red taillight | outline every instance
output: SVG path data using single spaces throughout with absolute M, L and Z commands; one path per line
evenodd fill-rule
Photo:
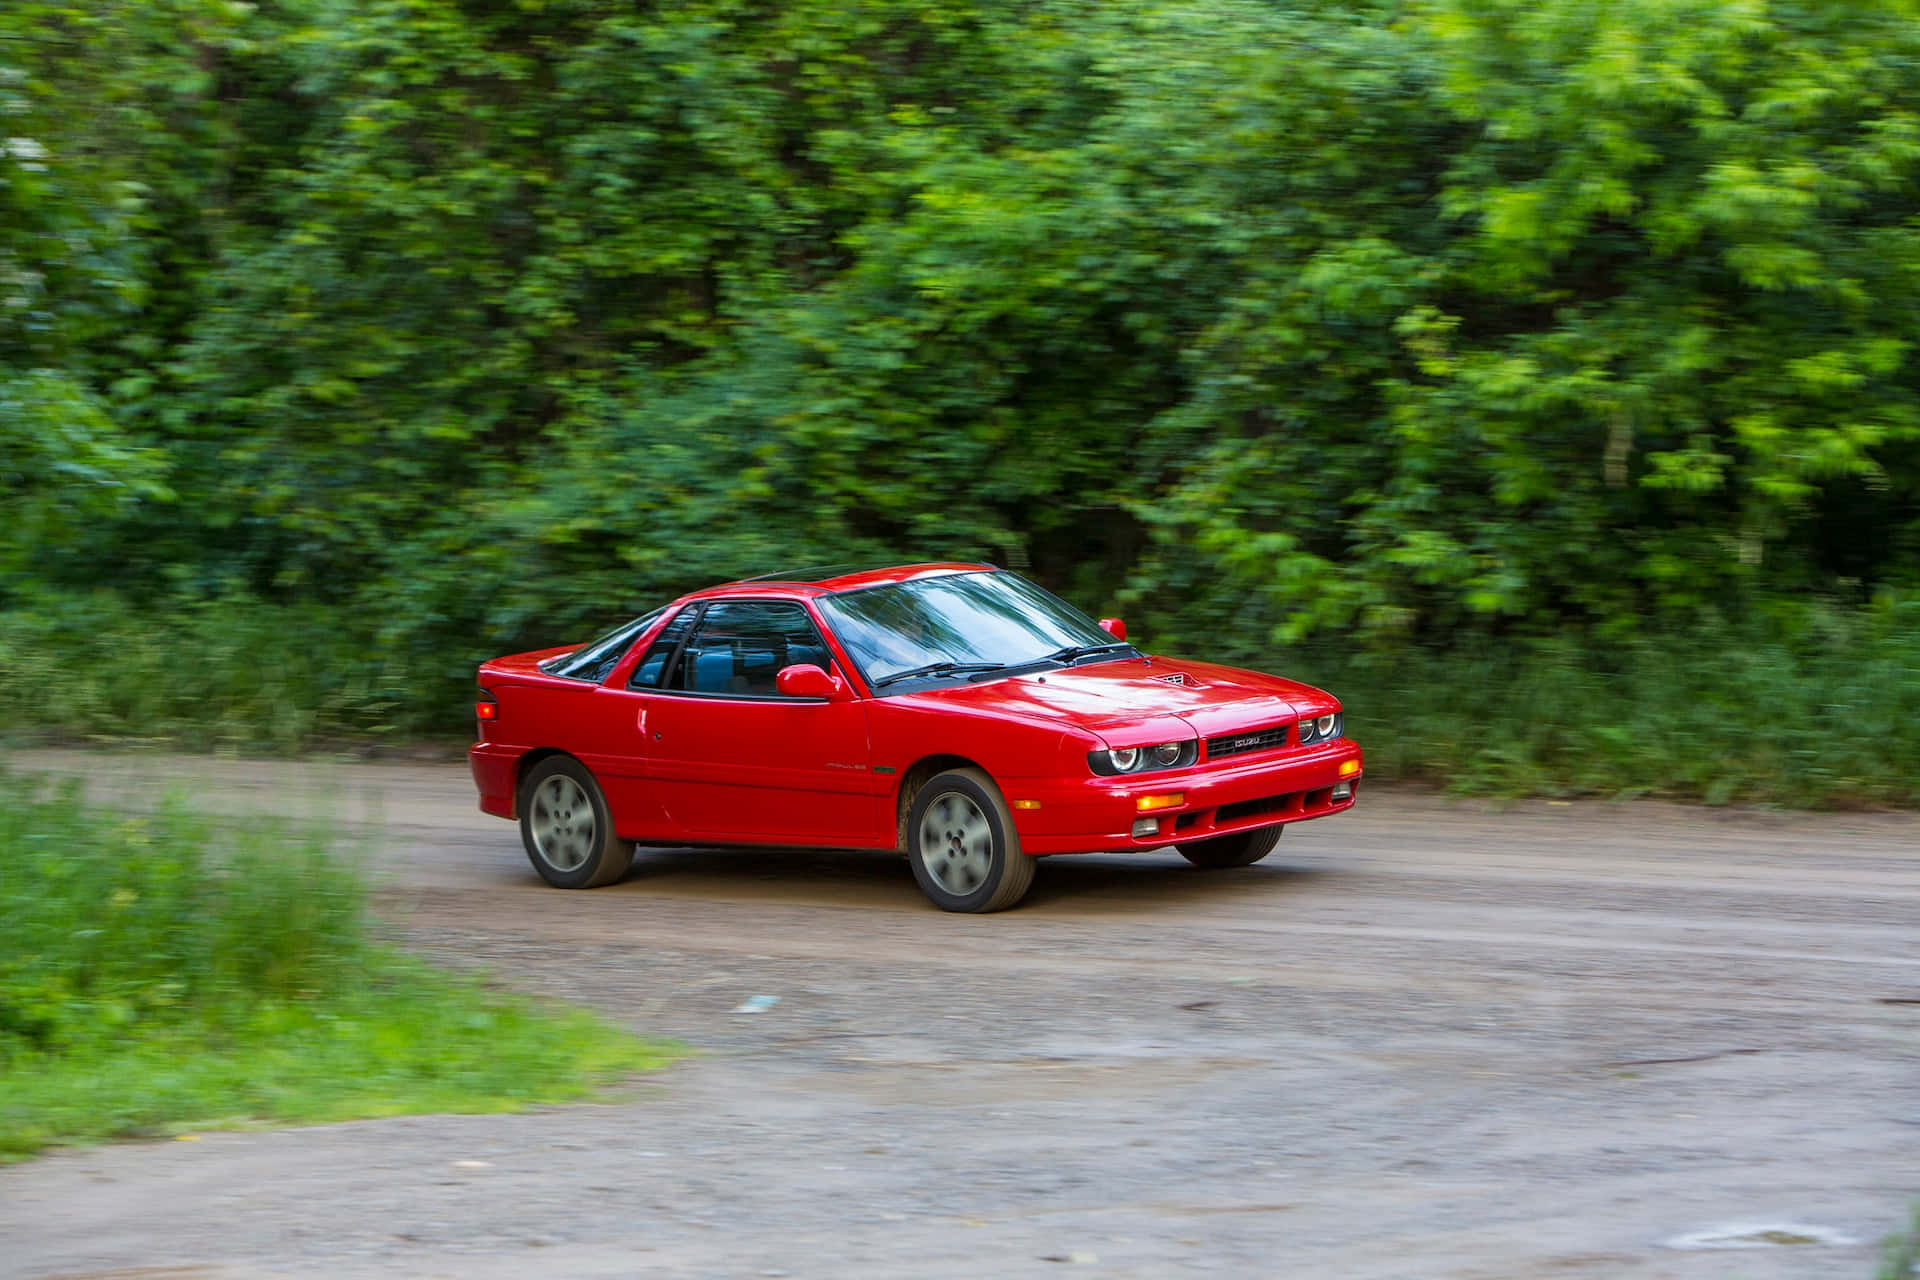
M 497 718 L 498 708 L 496 703 L 489 701 L 481 701 L 476 703 L 475 712 L 478 719 L 484 721 L 491 721 Z

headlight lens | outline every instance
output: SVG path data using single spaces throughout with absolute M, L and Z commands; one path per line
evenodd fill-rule
M 1333 739 L 1341 735 L 1343 728 L 1343 713 L 1335 712 L 1312 718 L 1302 719 L 1299 723 L 1300 744 L 1304 745 Z
M 1105 776 L 1139 773 L 1152 770 L 1185 767 L 1196 762 L 1198 755 L 1198 739 L 1189 740 L 1159 744 L 1147 747 L 1098 750 L 1089 753 L 1088 762 L 1094 773 Z

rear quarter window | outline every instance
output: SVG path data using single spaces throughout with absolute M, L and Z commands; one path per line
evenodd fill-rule
M 616 628 L 581 648 L 543 663 L 541 669 L 548 674 L 597 683 L 604 681 L 639 636 L 645 633 L 665 612 L 664 608 L 655 610 Z

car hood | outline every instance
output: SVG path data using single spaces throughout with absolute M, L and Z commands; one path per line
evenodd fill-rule
M 975 684 L 959 684 L 907 695 L 915 701 L 1012 715 L 1057 724 L 1063 722 L 1097 734 L 1113 747 L 1267 727 L 1336 708 L 1337 701 L 1319 689 L 1280 677 L 1220 665 L 1155 657 L 1106 662 L 1017 676 Z

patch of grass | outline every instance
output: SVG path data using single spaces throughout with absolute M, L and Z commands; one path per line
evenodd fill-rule
M 1876 1274 L 1876 1280 L 1911 1280 L 1920 1274 L 1920 1205 L 1913 1209 L 1906 1229 L 1887 1238 L 1884 1244 L 1881 1264 Z
M 1712 803 L 1760 803 L 1789 807 L 1920 806 L 1920 595 L 1889 593 L 1865 607 L 1778 600 L 1751 603 L 1742 619 L 1659 629 L 1647 622 L 1611 640 L 1591 631 L 1532 638 L 1455 637 L 1381 650 L 1336 638 L 1276 654 L 1227 629 L 1168 647 L 1182 656 L 1226 659 L 1306 679 L 1342 697 L 1351 731 L 1367 748 L 1370 779 L 1412 778 L 1479 795 L 1654 795 Z M 310 604 L 280 605 L 238 595 L 153 612 L 103 593 L 43 595 L 0 614 L 0 700 L 32 711 L 13 731 L 64 739 L 152 742 L 288 754 L 323 746 L 370 746 L 436 734 L 453 741 L 467 725 L 472 666 L 493 652 L 403 652 L 345 609 Z
M 270 604 L 242 595 L 172 603 L 162 608 L 140 608 L 111 591 L 46 594 L 0 612 L 0 696 L 31 711 L 13 730 L 56 739 L 232 749 L 285 755 L 341 743 L 376 745 L 463 724 L 474 658 L 448 656 L 460 679 L 437 670 L 432 693 L 422 693 L 423 673 L 400 660 L 363 618 L 327 606 Z
M 1303 662 L 1273 666 L 1329 688 L 1344 700 L 1349 732 L 1366 747 L 1369 777 L 1421 779 L 1464 793 L 1487 795 L 1651 795 L 1716 804 L 1743 802 L 1802 808 L 1920 805 L 1920 599 L 1858 612 L 1812 612 L 1790 627 L 1754 622 L 1604 642 L 1589 638 L 1484 641 L 1438 650 L 1412 648 L 1386 655 L 1304 655 Z
M 268 1121 L 303 1122 L 403 1113 L 501 1110 L 591 1096 L 628 1073 L 655 1068 L 674 1056 L 673 1047 L 641 1041 L 587 1013 L 490 990 L 477 980 L 438 972 L 371 937 L 363 877 L 323 836 L 276 825 L 214 826 L 172 803 L 150 816 L 122 817 L 87 806 L 78 788 L 0 776 L 0 1159 L 20 1157 L 51 1144 Z

